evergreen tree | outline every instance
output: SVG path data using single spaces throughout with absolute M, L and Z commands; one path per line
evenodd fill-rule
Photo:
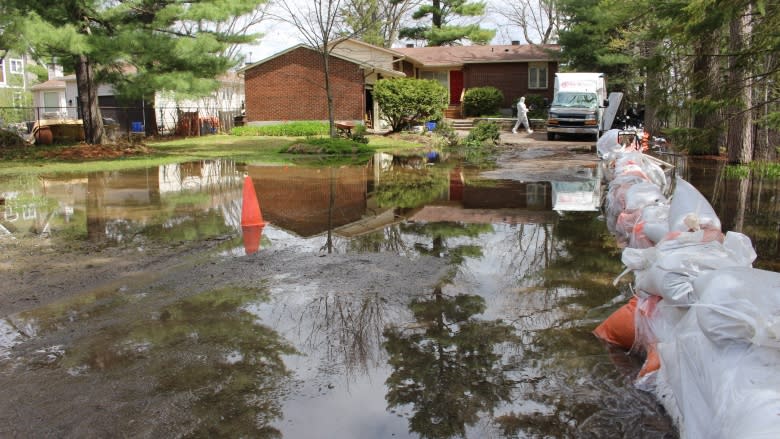
M 151 96 L 156 90 L 167 90 L 201 95 L 214 90 L 217 85 L 216 77 L 235 65 L 238 61 L 226 54 L 230 45 L 253 42 L 257 36 L 251 33 L 231 32 L 229 27 L 220 26 L 239 16 L 252 13 L 266 0 L 166 0 L 133 0 L 121 2 L 110 2 L 103 0 L 66 0 L 59 2 L 39 0 L 8 0 L 7 6 L 14 16 L 23 18 L 25 39 L 39 56 L 51 55 L 76 72 L 79 105 L 84 124 L 87 143 L 102 143 L 104 133 L 101 114 L 97 104 L 97 86 L 101 83 L 112 83 L 121 95 L 134 98 Z
M 400 34 L 401 38 L 426 41 L 428 46 L 434 46 L 455 45 L 467 41 L 477 44 L 488 44 L 495 34 L 494 30 L 484 29 L 477 24 L 461 25 L 454 24 L 455 19 L 461 17 L 482 17 L 485 13 L 486 2 L 480 1 L 472 2 L 465 0 L 432 0 L 430 4 L 424 4 L 412 14 L 412 18 L 416 20 L 430 19 L 430 25 L 426 24 L 415 27 L 408 27 L 401 30 Z

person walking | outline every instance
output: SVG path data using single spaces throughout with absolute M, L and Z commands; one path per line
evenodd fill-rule
M 512 130 L 512 132 L 516 135 L 518 127 L 522 124 L 526 129 L 528 134 L 532 134 L 534 132 L 531 128 L 527 117 L 528 109 L 525 103 L 525 97 L 521 97 L 517 104 L 517 115 L 518 119 Z

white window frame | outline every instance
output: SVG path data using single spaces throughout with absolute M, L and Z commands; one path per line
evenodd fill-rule
M 9 62 L 9 72 L 12 74 L 22 74 L 24 73 L 23 62 L 21 59 L 10 59 Z
M 537 63 L 529 63 L 528 68 L 528 90 L 544 90 L 548 88 L 549 65 L 545 62 L 539 62 Z
M 6 82 L 5 67 L 5 63 L 3 59 L 0 59 L 0 84 L 5 84 Z

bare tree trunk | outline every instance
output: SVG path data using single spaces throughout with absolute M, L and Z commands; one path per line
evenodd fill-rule
M 98 104 L 97 86 L 94 79 L 94 73 L 88 58 L 84 55 L 80 55 L 76 60 L 76 77 L 78 93 L 78 100 L 85 133 L 85 139 L 88 144 L 101 144 L 104 136 L 104 130 L 101 113 Z
M 774 161 L 778 159 L 778 154 L 771 138 L 771 129 L 767 126 L 761 126 L 756 129 L 755 147 L 753 159 L 759 161 Z M 756 84 L 756 99 L 765 104 L 758 106 L 754 118 L 759 119 L 766 118 L 770 112 L 771 84 L 768 76 L 764 76 Z M 773 53 L 766 56 L 764 64 L 762 68 L 762 72 L 770 72 L 777 68 L 777 55 Z
M 710 35 L 706 35 L 695 43 L 695 56 L 693 62 L 693 96 L 696 101 L 702 102 L 716 97 L 719 84 L 717 59 L 715 55 L 718 49 L 718 39 Z M 693 118 L 693 127 L 696 131 L 694 141 L 701 145 L 693 150 L 704 155 L 719 155 L 718 133 L 721 129 L 720 119 L 716 112 L 704 110 L 702 105 L 698 105 L 694 111 Z
M 660 74 L 657 67 L 653 66 L 651 62 L 651 66 L 646 69 L 645 111 L 644 118 L 644 125 L 646 130 L 653 134 L 660 132 L 662 125 L 657 115 L 660 98 L 664 92 L 660 88 L 661 81 Z M 643 50 L 645 57 L 650 60 L 657 55 L 658 41 L 645 41 Z
M 329 126 L 330 137 L 334 138 L 337 137 L 335 125 L 334 104 L 333 96 L 330 81 L 329 59 L 331 50 L 325 49 L 321 52 L 323 60 L 325 91 L 326 91 Z
M 753 150 L 753 121 L 751 108 L 752 104 L 752 84 L 748 74 L 749 70 L 747 64 L 740 56 L 749 46 L 749 39 L 752 31 L 751 27 L 750 16 L 752 5 L 748 4 L 745 10 L 731 20 L 730 24 L 729 89 L 734 103 L 731 108 L 728 127 L 727 143 L 729 164 L 744 164 L 752 162 Z

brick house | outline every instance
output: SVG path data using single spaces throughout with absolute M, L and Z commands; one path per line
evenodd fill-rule
M 552 99 L 552 86 L 557 67 L 555 56 L 559 46 L 502 45 L 498 46 L 459 46 L 387 49 L 350 39 L 339 42 L 333 49 L 330 60 L 331 84 L 333 90 L 335 119 L 363 121 L 371 128 L 383 128 L 375 116 L 379 110 L 372 96 L 373 85 L 379 78 L 406 77 L 438 80 L 449 92 L 450 107 L 445 115 L 451 118 L 460 117 L 460 106 L 464 89 L 492 85 L 504 93 L 504 106 L 509 109 L 516 98 L 529 94 L 535 94 Z M 327 120 L 328 116 L 321 56 L 316 50 L 302 44 L 285 50 L 239 70 L 244 76 L 246 99 L 246 121 L 251 124 L 261 124 L 289 120 Z
M 435 79 L 449 90 L 450 107 L 447 113 L 448 117 L 458 117 L 464 91 L 469 88 L 492 86 L 502 91 L 504 98 L 503 107 L 510 108 L 517 98 L 530 94 L 540 95 L 552 101 L 554 77 L 558 67 L 554 54 L 560 50 L 558 45 L 513 45 L 456 46 L 399 48 L 394 50 L 404 55 L 402 70 L 410 76 L 425 79 Z

